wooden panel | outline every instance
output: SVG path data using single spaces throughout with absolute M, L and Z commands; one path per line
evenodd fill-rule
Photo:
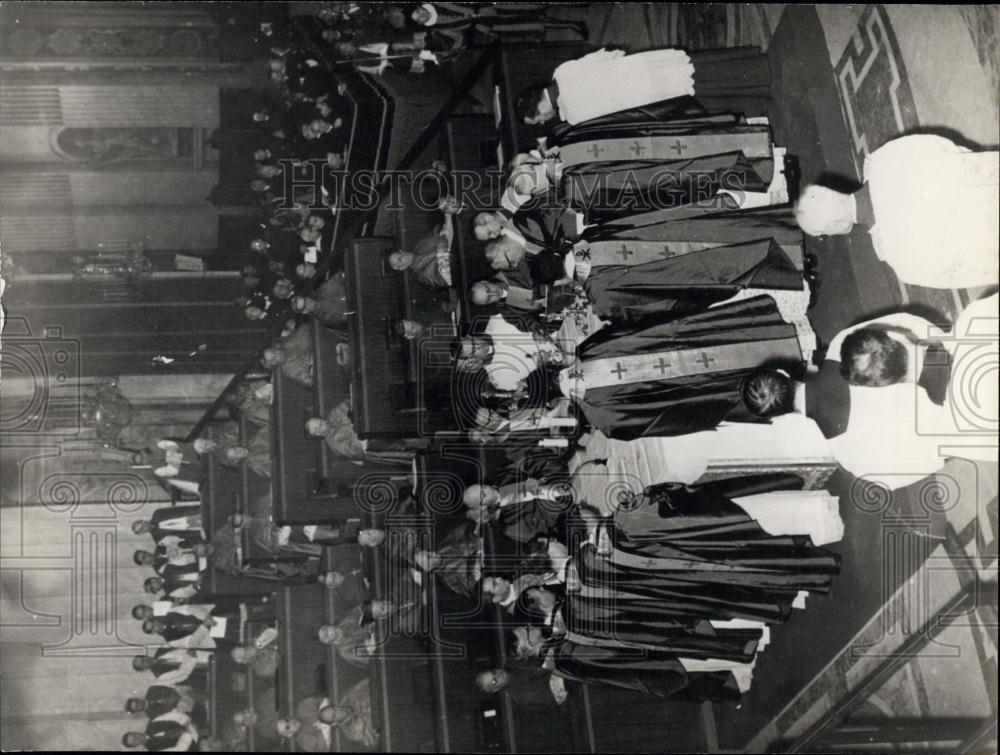
M 320 694 L 325 683 L 326 646 L 319 642 L 317 634 L 319 627 L 325 623 L 325 613 L 323 591 L 316 583 L 292 587 L 284 586 L 278 592 L 278 638 L 279 666 L 278 679 L 279 689 L 277 697 L 279 714 L 283 717 L 293 716 L 297 705 L 303 698 Z
M 272 379 L 274 397 L 271 411 L 272 445 L 272 492 L 275 522 L 281 525 L 334 523 L 359 516 L 354 496 L 328 495 L 320 486 L 319 455 L 316 447 L 322 440 L 307 436 L 305 429 L 306 420 L 317 415 L 312 391 L 285 378 L 280 371 L 276 371 Z
M 351 330 L 353 353 L 352 412 L 357 433 L 362 437 L 397 437 L 417 434 L 419 427 L 419 413 L 415 406 L 413 386 L 409 377 L 409 349 L 401 347 L 404 341 L 392 332 L 393 324 L 403 317 L 400 305 L 403 296 L 400 277 L 388 268 L 385 258 L 396 247 L 393 238 L 356 239 L 346 264 L 348 306 L 355 314 L 351 321 Z
M 314 350 L 315 397 L 317 416 L 326 418 L 330 411 L 350 396 L 350 372 L 336 363 L 336 347 L 338 340 L 334 334 L 314 318 L 310 324 L 312 329 Z M 332 493 L 345 485 L 350 485 L 365 474 L 364 468 L 348 460 L 336 457 L 325 442 L 315 442 L 319 479 L 325 481 L 328 490 Z

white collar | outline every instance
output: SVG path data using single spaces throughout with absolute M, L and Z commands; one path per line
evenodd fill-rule
M 511 583 L 511 589 L 509 593 L 508 597 L 498 603 L 502 607 L 506 608 L 512 605 L 516 602 L 519 595 L 514 588 L 514 583 Z
M 511 223 L 506 225 L 501 231 L 501 235 L 505 236 L 515 241 L 524 248 L 527 249 L 527 243 L 525 237 Z
M 438 12 L 432 3 L 424 3 L 420 6 L 428 13 L 429 17 L 427 21 L 424 25 L 427 26 L 432 26 L 436 24 L 438 20 Z

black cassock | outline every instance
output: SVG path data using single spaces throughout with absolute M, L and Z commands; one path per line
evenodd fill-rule
M 566 202 L 583 214 L 587 223 L 602 223 L 647 213 L 668 213 L 671 219 L 679 214 L 695 217 L 706 214 L 724 212 L 737 209 L 737 204 L 732 198 L 718 194 L 724 189 L 736 192 L 764 192 L 768 189 L 774 165 L 770 159 L 751 160 L 738 150 L 728 153 L 683 159 L 641 159 L 582 163 L 564 171 L 561 186 Z
M 648 649 L 585 646 L 567 638 L 556 642 L 549 655 L 557 674 L 567 680 L 584 684 L 613 687 L 659 697 L 698 702 L 708 700 L 738 700 L 741 694 L 732 674 L 726 671 L 710 672 L 687 672 L 674 654 Z
M 678 315 L 704 311 L 712 304 L 728 299 L 742 289 L 751 288 L 801 291 L 803 286 L 802 275 L 774 239 L 716 247 L 637 265 L 606 265 L 594 268 L 584 285 L 597 316 L 615 323 L 633 323 L 651 315 L 672 313 Z
M 561 146 L 603 139 L 653 135 L 684 135 L 698 133 L 707 133 L 738 128 L 742 118 L 734 112 L 722 112 L 710 113 L 698 99 L 688 95 L 651 103 L 644 106 L 621 111 L 571 125 L 563 121 L 552 127 L 549 136 L 552 144 Z
M 802 363 L 795 328 L 783 320 L 773 299 L 764 295 L 756 297 L 721 305 L 700 313 L 678 317 L 671 313 L 650 317 L 631 327 L 602 329 L 584 341 L 578 349 L 578 363 L 561 374 L 569 386 L 586 386 L 584 396 L 576 398 L 590 425 L 612 438 L 629 440 L 645 436 L 672 436 L 713 429 L 722 421 L 760 421 L 746 413 L 742 400 L 743 380 L 761 365 L 799 369 Z M 624 370 L 628 357 L 661 357 L 663 365 L 674 365 L 682 355 L 700 354 L 706 368 L 659 378 L 654 374 L 635 380 L 627 379 L 641 373 Z M 597 370 L 617 364 L 621 369 L 619 385 L 605 380 L 599 385 Z M 739 360 L 724 358 L 724 349 L 736 345 L 743 350 Z
M 668 484 L 653 486 L 617 512 L 610 527 L 611 554 L 599 555 L 593 545 L 586 545 L 575 559 L 581 587 L 578 593 L 568 593 L 562 616 L 569 630 L 584 637 L 648 646 L 689 658 L 711 658 L 751 661 L 761 634 L 756 628 L 714 627 L 710 621 L 747 620 L 771 624 L 786 621 L 799 591 L 826 594 L 839 570 L 839 555 L 814 546 L 808 536 L 768 534 L 726 495 L 726 489 L 717 484 L 689 486 Z

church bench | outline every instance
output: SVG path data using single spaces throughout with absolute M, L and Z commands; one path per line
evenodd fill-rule
M 352 497 L 324 495 L 319 488 L 320 479 L 317 446 L 318 439 L 308 436 L 305 429 L 306 420 L 317 415 L 315 401 L 312 391 L 284 377 L 277 369 L 272 377 L 273 397 L 271 416 L 272 454 L 272 476 L 271 485 L 275 521 L 282 525 L 331 523 L 358 516 Z
M 474 238 L 471 231 L 471 219 L 481 209 L 493 209 L 498 201 L 500 185 L 495 172 L 491 176 L 487 171 L 496 171 L 499 166 L 497 151 L 499 145 L 498 134 L 489 115 L 479 114 L 452 115 L 445 125 L 443 137 L 446 143 L 449 164 L 453 172 L 451 192 L 457 197 L 465 200 L 466 208 L 455 217 L 455 237 L 452 256 L 452 280 L 457 292 L 463 322 L 467 322 L 477 313 L 487 309 L 472 305 L 469 299 L 470 288 L 476 281 L 493 277 L 495 273 L 489 266 L 483 251 L 483 244 Z M 471 192 L 466 192 L 464 180 L 458 172 L 476 174 L 479 185 Z M 484 141 L 484 134 L 490 135 Z
M 212 737 L 219 737 L 222 730 L 232 719 L 236 712 L 253 707 L 254 693 L 254 675 L 250 667 L 240 665 L 233 661 L 228 651 L 224 649 L 213 653 L 210 664 L 210 672 L 207 705 L 209 713 L 209 731 Z M 253 727 L 247 729 L 247 736 L 244 749 L 251 752 L 255 750 L 255 738 Z M 233 683 L 236 677 L 242 678 L 243 689 L 237 694 Z
M 325 682 L 325 666 L 327 659 L 327 648 L 318 639 L 317 630 L 325 623 L 324 590 L 319 584 L 312 583 L 301 585 L 280 587 L 277 593 L 277 619 L 278 637 L 276 641 L 279 658 L 277 681 L 278 686 L 277 703 L 279 714 L 283 717 L 294 716 L 296 707 L 301 700 L 322 693 Z
M 237 499 L 236 512 L 247 518 L 254 516 L 262 516 L 264 512 L 255 510 L 259 501 L 269 493 L 269 481 L 263 479 L 251 471 L 248 464 L 244 461 L 239 468 L 239 485 Z M 244 566 L 274 561 L 274 554 L 263 549 L 250 535 L 250 530 L 245 527 L 241 530 L 241 561 Z M 250 431 L 250 425 L 241 412 L 238 421 L 239 442 L 241 446 L 248 447 Z
M 364 672 L 346 664 L 341 659 L 334 645 L 325 646 L 326 655 L 325 676 L 325 690 L 329 699 L 336 701 L 355 683 L 364 677 Z M 321 559 L 320 573 L 337 571 L 346 575 L 361 564 L 360 548 L 354 543 L 324 547 Z M 323 608 L 324 623 L 328 625 L 336 625 L 353 606 L 340 601 L 336 590 L 324 589 Z M 339 752 L 342 748 L 340 730 L 335 728 L 333 732 L 333 749 Z
M 420 437 L 440 419 L 436 408 L 422 392 L 421 377 L 448 365 L 447 346 L 450 336 L 438 336 L 434 327 L 434 337 L 420 339 L 421 346 L 419 350 L 395 332 L 395 324 L 404 318 L 401 278 L 388 265 L 386 257 L 396 247 L 393 239 L 357 239 L 346 261 L 348 308 L 355 313 L 350 320 L 353 365 L 352 388 L 352 415 L 358 435 L 363 438 L 397 438 Z
M 308 326 L 312 329 L 314 353 L 314 373 L 315 379 L 314 392 L 316 412 L 317 417 L 326 418 L 331 410 L 350 396 L 349 373 L 337 364 L 336 351 L 338 340 L 331 331 L 320 323 L 317 318 L 313 318 Z M 357 467 L 348 461 L 335 457 L 325 442 L 319 437 L 312 442 L 316 445 L 319 480 L 350 480 Z
M 238 511 L 241 477 L 235 470 L 224 466 L 211 454 L 202 456 L 203 483 L 199 486 L 201 501 L 203 528 L 208 538 L 220 527 L 225 525 L 230 516 Z
M 376 622 L 375 635 L 378 650 L 369 667 L 369 676 L 374 725 L 380 732 L 379 750 L 386 752 L 419 752 L 442 751 L 435 735 L 433 696 L 427 653 L 426 639 L 411 631 L 400 633 L 394 622 Z M 374 599 L 400 599 L 398 591 L 394 589 L 386 565 L 386 551 L 385 547 L 376 549 L 362 548 L 362 558 L 365 572 L 371 585 Z M 369 526 L 387 528 L 384 515 L 373 515 Z M 422 620 L 425 627 L 427 619 L 425 615 Z

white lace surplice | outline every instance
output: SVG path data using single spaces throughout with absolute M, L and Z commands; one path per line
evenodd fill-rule
M 558 106 L 561 117 L 572 125 L 598 117 L 668 99 L 694 94 L 694 68 L 686 52 L 673 49 L 656 50 L 627 55 L 621 51 L 610 51 L 602 49 L 578 59 L 561 64 L 555 71 L 553 77 L 559 88 Z

